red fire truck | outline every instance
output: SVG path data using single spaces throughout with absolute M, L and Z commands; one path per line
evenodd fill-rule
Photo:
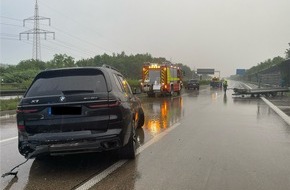
M 155 94 L 165 95 L 167 94 L 172 95 L 176 92 L 179 95 L 182 88 L 183 83 L 182 82 L 182 72 L 181 68 L 177 66 L 170 63 L 164 63 L 160 64 L 156 63 L 146 63 L 143 65 L 142 76 L 142 80 L 141 84 L 143 92 L 147 93 L 149 97 L 150 96 L 155 96 Z

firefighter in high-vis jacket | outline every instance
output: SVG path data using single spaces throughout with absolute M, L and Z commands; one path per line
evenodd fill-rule
M 226 92 L 228 85 L 227 80 L 224 80 L 223 82 L 223 86 L 224 92 Z

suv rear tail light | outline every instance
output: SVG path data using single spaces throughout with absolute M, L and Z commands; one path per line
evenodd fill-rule
M 105 104 L 104 102 L 100 103 L 96 103 L 88 105 L 89 108 L 99 108 L 114 107 L 118 106 L 122 103 L 121 102 L 117 100 L 115 101 L 111 101 L 108 103 L 106 102 Z
M 19 109 L 15 112 L 20 113 L 33 113 L 39 111 L 38 109 L 34 109 L 20 110 Z
M 25 126 L 23 125 L 17 125 L 18 129 L 18 131 L 24 132 L 25 130 Z

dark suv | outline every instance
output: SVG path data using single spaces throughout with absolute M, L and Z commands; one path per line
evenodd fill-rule
M 199 90 L 199 81 L 195 79 L 190 79 L 187 84 L 187 89 L 194 89 L 195 91 L 195 89 Z
M 129 85 L 120 72 L 108 66 L 84 68 L 70 68 L 50 70 L 43 71 L 37 75 L 31 85 L 18 105 L 17 115 L 18 135 L 19 145 L 18 143 L 19 152 L 27 158 L 38 157 L 42 157 L 46 155 L 60 155 L 102 151 L 118 149 L 120 155 L 124 158 L 135 158 L 136 145 L 135 142 L 135 129 L 143 126 L 144 122 L 144 113 L 139 99 L 134 96 Z

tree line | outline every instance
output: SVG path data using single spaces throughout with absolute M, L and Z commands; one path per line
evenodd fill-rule
M 48 69 L 62 68 L 67 67 L 97 67 L 106 64 L 116 68 L 129 80 L 137 80 L 141 79 L 142 75 L 142 67 L 145 62 L 151 62 L 158 63 L 167 62 L 169 61 L 162 57 L 152 57 L 149 53 L 144 54 L 126 55 L 124 51 L 118 54 L 113 53 L 112 55 L 105 54 L 101 55 L 96 55 L 95 57 L 76 61 L 74 58 L 65 54 L 55 54 L 52 60 L 46 62 L 32 59 L 28 60 L 24 60 L 20 61 L 17 65 L 9 65 L 5 67 L 1 66 L 0 68 L 1 84 L 20 84 L 20 88 L 26 89 L 30 84 L 33 79 L 40 71 Z M 269 59 L 254 66 L 247 70 L 246 71 L 246 75 L 250 75 L 254 74 L 271 67 L 277 65 L 290 58 L 290 48 L 285 50 L 286 57 L 284 58 L 279 56 L 272 59 Z M 184 79 L 185 81 L 191 78 L 195 72 L 191 70 L 188 66 L 178 63 L 177 65 L 181 67 L 184 73 Z
M 252 67 L 246 71 L 246 75 L 251 75 L 259 72 L 269 68 L 273 66 L 274 66 L 278 65 L 284 61 L 285 61 L 285 58 L 278 56 L 272 59 L 268 59 L 262 62 L 257 64 L 257 65 Z
M 10 65 L 6 67 L 0 67 L 1 82 L 7 84 L 11 84 L 15 83 L 20 84 L 22 88 L 27 88 L 30 84 L 35 76 L 41 71 L 48 69 L 62 68 L 67 67 L 97 67 L 101 66 L 105 64 L 114 67 L 120 71 L 127 79 L 132 80 L 137 80 L 141 79 L 142 75 L 142 67 L 145 62 L 152 62 L 156 63 L 169 62 L 165 58 L 159 57 L 160 58 L 153 57 L 147 53 L 145 54 L 127 55 L 123 51 L 122 53 L 109 55 L 108 54 L 98 55 L 92 58 L 84 59 L 76 61 L 74 58 L 65 54 L 58 54 L 54 55 L 53 59 L 47 62 L 36 60 L 25 60 L 21 61 L 16 65 Z M 188 66 L 178 63 L 177 65 L 181 67 L 184 73 L 186 79 L 191 77 L 193 72 Z
M 262 62 L 261 62 L 254 66 L 249 69 L 247 69 L 245 75 L 244 74 L 243 78 L 247 78 L 247 76 L 253 75 L 260 72 L 270 68 L 274 66 L 278 66 L 282 63 L 288 59 L 290 59 L 290 48 L 288 49 L 286 49 L 285 54 L 286 55 L 285 58 L 284 58 L 280 56 L 275 57 L 272 59 L 268 59 Z M 238 79 L 242 78 L 240 76 L 236 75 L 237 76 L 232 76 L 232 78 Z M 290 46 L 290 43 L 289 44 Z

